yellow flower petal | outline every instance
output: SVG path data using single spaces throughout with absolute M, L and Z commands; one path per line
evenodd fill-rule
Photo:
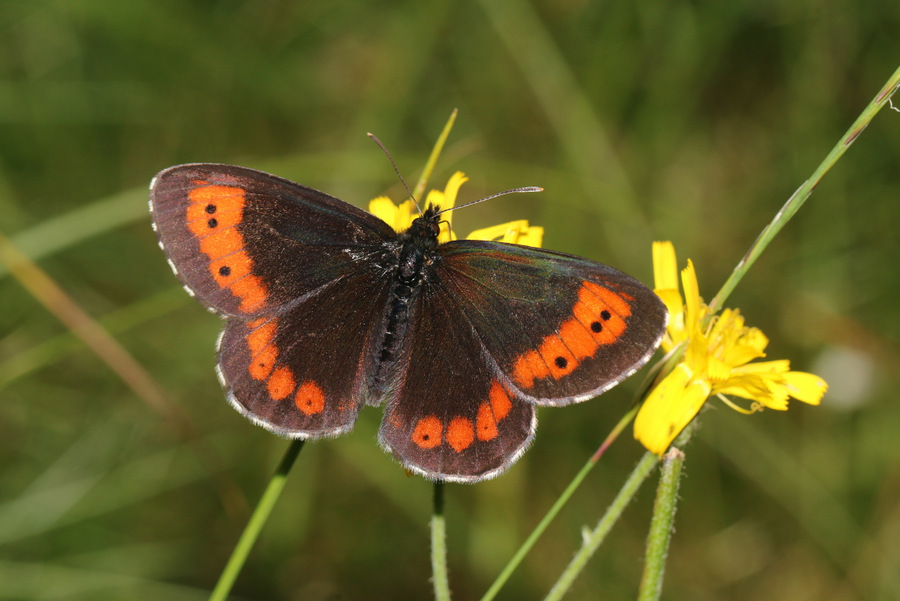
M 790 369 L 790 362 L 787 360 L 773 360 L 771 361 L 759 362 L 738 366 L 733 369 L 733 373 L 741 374 L 744 373 L 767 373 L 782 374 L 787 373 Z
M 701 299 L 699 295 L 699 287 L 693 263 L 688 258 L 687 267 L 681 272 L 686 309 L 685 327 L 689 332 L 698 327 L 702 318 L 702 314 Z
M 658 455 L 662 455 L 674 439 L 698 413 L 710 393 L 709 382 L 695 379 L 690 369 L 684 364 L 680 364 L 651 392 L 640 409 L 634 423 L 634 436 L 649 450 Z
M 654 291 L 660 298 L 666 306 L 669 316 L 666 332 L 662 345 L 665 351 L 669 351 L 688 337 L 685 328 L 684 305 L 679 289 L 679 279 L 675 252 L 672 243 L 667 241 L 653 243 L 652 250 L 654 274 Z
M 726 380 L 731 376 L 732 372 L 731 365 L 714 356 L 708 358 L 708 372 L 710 380 L 714 382 L 721 382 Z
M 402 232 L 408 229 L 418 214 L 415 204 L 410 200 L 404 201 L 398 206 L 390 199 L 386 197 L 378 197 L 369 202 L 369 212 L 378 217 L 387 223 L 397 232 Z
M 655 241 L 652 245 L 652 256 L 654 275 L 654 287 L 658 289 L 679 290 L 678 273 L 676 256 L 673 243 L 667 241 Z
M 467 237 L 467 239 L 474 240 L 497 241 L 508 243 L 522 244 L 530 246 L 540 246 L 543 233 L 543 228 L 529 226 L 528 220 L 518 220 L 472 231 Z
M 438 206 L 440 210 L 445 211 L 454 207 L 459 190 L 462 184 L 469 180 L 464 174 L 465 173 L 457 171 L 450 178 L 447 183 L 443 192 L 435 190 L 430 191 L 427 196 L 423 209 L 431 204 Z M 449 221 L 453 212 L 448 212 L 445 217 Z
M 688 365 L 693 373 L 706 375 L 709 369 L 708 364 L 710 357 L 708 351 L 708 339 L 699 328 L 695 328 L 689 339 L 683 360 L 684 363 Z
M 368 208 L 370 213 L 381 219 L 390 225 L 394 222 L 397 212 L 397 206 L 389 197 L 381 196 L 370 201 Z
M 827 390 L 827 383 L 820 377 L 810 373 L 793 371 L 783 374 L 786 387 L 791 397 L 809 404 L 818 405 Z
M 452 208 L 455 204 L 459 188 L 460 188 L 463 183 L 469 181 L 462 171 L 456 171 L 449 179 L 444 192 L 445 196 L 445 200 L 448 204 L 441 208 Z
M 527 246 L 536 247 L 542 247 L 542 240 L 544 233 L 544 228 L 541 226 L 529 226 L 526 231 L 520 233 L 518 239 L 515 243 Z
M 778 410 L 780 406 L 772 406 L 774 402 L 773 389 L 766 378 L 756 374 L 745 374 L 743 375 L 733 376 L 723 382 L 713 384 L 713 391 L 718 394 L 727 394 L 759 402 Z

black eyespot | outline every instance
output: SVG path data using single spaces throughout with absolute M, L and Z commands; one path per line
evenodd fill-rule
M 205 211 L 209 214 L 211 214 L 215 212 L 217 208 L 215 204 L 209 204 L 205 207 Z
M 555 363 L 557 367 L 561 369 L 565 369 L 568 363 L 567 359 L 564 357 L 560 356 L 555 358 Z
M 596 333 L 600 333 L 603 329 L 603 325 L 599 322 L 595 321 L 590 324 L 590 326 L 592 331 Z
M 217 219 L 213 218 L 212 218 L 208 220 L 208 228 L 213 229 L 217 227 L 218 223 Z
M 611 313 L 607 310 L 603 310 L 600 315 L 601 319 L 605 320 L 603 321 L 607 321 L 612 318 L 611 317 Z
M 228 266 L 221 266 L 218 271 L 220 275 L 224 277 L 228 277 L 231 273 L 231 268 Z

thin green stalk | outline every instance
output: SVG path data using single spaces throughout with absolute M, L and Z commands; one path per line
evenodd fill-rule
M 444 515 L 444 482 L 438 481 L 434 483 L 433 512 L 431 523 L 431 552 L 432 574 L 435 598 L 438 601 L 450 601 L 450 594 L 447 564 L 446 541 L 446 525 Z
M 561 599 L 570 588 L 575 579 L 617 521 L 658 462 L 658 458 L 654 454 L 647 452 L 638 463 L 609 507 L 594 529 L 584 536 L 582 547 L 578 551 L 545 598 L 545 601 L 553 601 Z
M 723 306 L 725 301 L 762 252 L 811 195 L 813 191 L 825 175 L 835 164 L 884 106 L 889 106 L 891 96 L 900 86 L 900 67 L 898 67 L 877 95 L 862 112 L 853 124 L 820 164 L 814 172 L 788 200 L 775 217 L 764 229 L 710 303 L 710 315 L 714 314 Z
M 482 598 L 481 601 L 490 601 L 496 597 L 500 590 L 549 525 L 565 505 L 612 443 L 631 421 L 636 413 L 638 407 L 636 406 L 623 416 L 597 450 L 576 475 L 528 537 L 503 569 Z
M 291 442 L 276 471 L 263 494 L 230 557 L 210 597 L 210 601 L 225 601 L 231 589 L 263 527 L 268 519 L 285 485 L 287 476 L 291 469 L 304 444 L 305 440 L 296 440 Z
M 674 445 L 664 456 L 661 467 L 659 483 L 648 536 L 644 568 L 637 601 L 655 601 L 660 599 L 667 555 L 677 507 L 679 485 L 684 461 L 684 453 Z
M 442 151 L 454 124 L 459 110 L 454 108 L 451 114 L 436 142 L 421 174 L 413 190 L 413 198 L 419 201 L 424 193 L 425 189 L 438 159 Z

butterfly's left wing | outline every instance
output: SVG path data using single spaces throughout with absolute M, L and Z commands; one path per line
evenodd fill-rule
M 613 268 L 571 255 L 527 247 L 475 241 L 458 241 L 441 245 L 431 280 L 425 283 L 407 345 L 416 351 L 393 402 L 388 405 L 380 433 L 381 442 L 401 458 L 409 468 L 435 479 L 477 481 L 500 473 L 518 458 L 534 435 L 534 405 L 559 405 L 586 400 L 616 385 L 645 363 L 660 343 L 667 318 L 665 306 L 653 292 L 633 278 Z M 440 391 L 437 398 L 428 391 Z

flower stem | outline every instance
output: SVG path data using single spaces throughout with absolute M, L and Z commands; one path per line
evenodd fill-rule
M 434 484 L 433 507 L 433 513 L 431 523 L 431 557 L 434 592 L 436 601 L 450 601 L 450 592 L 447 565 L 446 542 L 446 527 L 444 515 L 444 483 L 437 480 Z
M 649 475 L 658 462 L 658 458 L 654 454 L 647 452 L 638 463 L 609 507 L 594 529 L 584 534 L 582 546 L 560 576 L 546 597 L 544 601 L 555 601 L 561 599 L 568 590 L 589 559 L 597 549 L 637 492 L 640 486 Z
M 415 200 L 419 201 L 424 193 L 428 181 L 433 171 L 437 161 L 455 122 L 456 117 L 458 113 L 458 109 L 453 109 L 449 118 L 437 140 L 422 172 L 412 192 Z
M 864 110 L 810 177 L 798 188 L 772 220 L 765 228 L 733 271 L 709 305 L 709 315 L 713 315 L 723 306 L 725 301 L 762 252 L 810 196 L 823 177 L 845 152 L 883 107 L 889 105 L 890 98 L 900 85 L 900 68 L 899 66 L 880 91 Z
M 576 475 L 507 564 L 483 596 L 480 601 L 490 601 L 494 599 L 513 572 L 518 566 L 562 508 L 568 501 L 611 444 L 633 419 L 638 407 L 636 406 L 623 416 L 597 450 Z
M 270 481 L 231 555 L 210 597 L 210 601 L 225 601 L 252 548 L 268 518 L 285 485 L 287 476 L 291 469 L 304 444 L 305 440 L 294 440 L 290 444 L 277 469 Z
M 644 569 L 637 601 L 655 601 L 660 598 L 667 554 L 672 532 L 677 505 L 678 493 L 684 458 L 684 453 L 674 446 L 664 456 L 661 467 L 660 479 L 648 536 Z

